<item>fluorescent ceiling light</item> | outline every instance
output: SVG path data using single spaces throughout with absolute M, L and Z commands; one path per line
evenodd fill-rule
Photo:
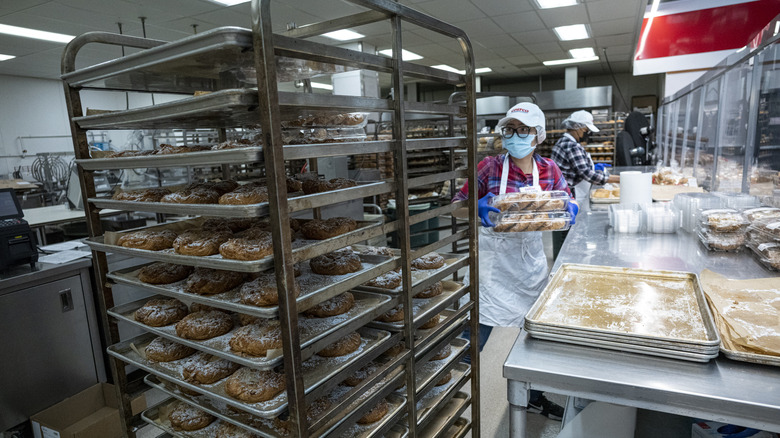
M 589 58 L 565 59 L 546 61 L 542 62 L 546 66 L 561 65 L 567 64 L 580 63 L 595 61 L 600 59 L 597 55 Z
M 402 61 L 411 61 L 416 60 L 423 59 L 423 57 L 417 54 L 410 52 L 406 50 L 402 50 Z M 392 58 L 392 49 L 385 49 L 378 52 L 381 54 Z
M 573 59 L 574 58 L 591 58 L 596 56 L 595 52 L 593 48 L 587 47 L 589 48 L 582 48 L 568 50 Z
M 434 68 L 460 74 L 466 74 L 465 70 L 458 70 L 453 67 L 446 65 L 435 65 L 431 67 Z M 484 68 L 479 68 L 475 69 L 475 74 L 479 74 L 491 72 L 492 68 L 486 67 Z
M 362 34 L 346 29 L 339 30 L 330 32 L 322 34 L 322 36 L 341 41 L 345 41 L 357 39 L 365 37 Z
M 69 35 L 61 34 L 20 27 L 0 24 L 0 33 L 5 34 L 23 37 L 43 40 L 63 43 L 67 43 L 76 37 Z
M 211 0 L 213 1 L 221 4 L 227 6 L 233 6 L 239 4 L 245 3 L 251 0 Z
M 12 55 L 8 55 L 0 54 L 0 61 L 3 61 L 15 58 L 16 57 Z
M 535 0 L 540 9 L 545 9 L 562 7 L 576 5 L 578 0 Z
M 333 85 L 321 83 L 313 82 L 311 82 L 311 87 L 314 88 L 329 90 L 333 90 Z
M 573 25 L 556 27 L 555 26 L 554 31 L 560 40 L 563 41 L 576 40 L 589 38 L 588 30 L 584 24 L 577 24 Z

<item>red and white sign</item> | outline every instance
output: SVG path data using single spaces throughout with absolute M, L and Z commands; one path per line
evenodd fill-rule
M 638 46 L 634 56 L 634 75 L 650 74 L 700 69 L 712 67 L 734 51 L 749 44 L 756 33 L 780 13 L 780 0 L 682 0 L 660 3 L 660 0 L 652 0 L 642 24 Z

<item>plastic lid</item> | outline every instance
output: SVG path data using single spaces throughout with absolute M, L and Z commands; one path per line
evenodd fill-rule
M 566 210 L 570 198 L 568 193 L 564 191 L 529 191 L 527 192 L 514 192 L 496 196 L 491 199 L 491 205 L 505 212 L 526 212 L 537 211 L 542 212 Z

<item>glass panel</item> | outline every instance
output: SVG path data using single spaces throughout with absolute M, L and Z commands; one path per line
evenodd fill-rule
M 741 192 L 747 135 L 747 125 L 749 113 L 749 93 L 752 75 L 752 68 L 746 62 L 741 65 L 735 67 L 725 74 L 724 95 L 721 101 L 718 147 L 717 182 L 716 187 L 717 191 L 730 192 Z
M 699 88 L 688 95 L 687 109 L 685 111 L 685 124 L 683 142 L 683 147 L 681 152 L 680 167 L 684 176 L 693 176 L 695 144 L 696 138 L 698 131 L 699 117 L 702 88 Z
M 757 59 L 757 68 L 762 68 L 761 77 L 756 142 L 752 159 L 752 167 L 749 181 L 751 194 L 762 196 L 765 203 L 780 207 L 780 44 L 775 44 L 764 49 Z
M 690 95 L 686 95 L 678 100 L 675 109 L 676 116 L 673 121 L 674 137 L 674 142 L 672 160 L 670 164 L 674 169 L 679 169 L 682 158 L 684 135 L 685 119 L 687 115 L 687 105 Z
M 703 115 L 700 130 L 700 134 L 697 138 L 696 170 L 695 174 L 698 184 L 708 191 L 712 190 L 713 186 L 713 180 L 712 176 L 714 171 L 715 147 L 718 130 L 718 111 L 720 92 L 720 85 L 721 77 L 709 83 L 704 86 L 704 105 L 702 109 Z

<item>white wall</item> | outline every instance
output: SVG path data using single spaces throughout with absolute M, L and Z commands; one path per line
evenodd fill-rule
M 701 76 L 709 70 L 700 70 L 696 71 L 675 73 L 665 73 L 665 85 L 663 97 L 669 97 Z
M 9 177 L 15 167 L 22 166 L 24 179 L 33 181 L 32 177 L 25 172 L 35 159 L 35 154 L 43 152 L 67 152 L 63 159 L 68 163 L 73 157 L 73 149 L 62 82 L 58 80 L 52 80 L 0 75 L 0 158 L 0 179 Z M 125 92 L 106 92 L 87 90 L 81 93 L 84 112 L 87 107 L 97 109 L 118 110 L 127 108 Z M 128 93 L 129 108 L 151 105 L 152 101 L 151 95 L 146 93 Z M 108 131 L 108 137 L 115 149 L 122 149 L 132 131 Z M 178 99 L 186 96 L 174 95 L 154 94 L 155 104 Z M 27 152 L 25 158 L 19 157 L 25 148 Z M 25 137 L 50 137 L 48 138 L 23 138 Z

